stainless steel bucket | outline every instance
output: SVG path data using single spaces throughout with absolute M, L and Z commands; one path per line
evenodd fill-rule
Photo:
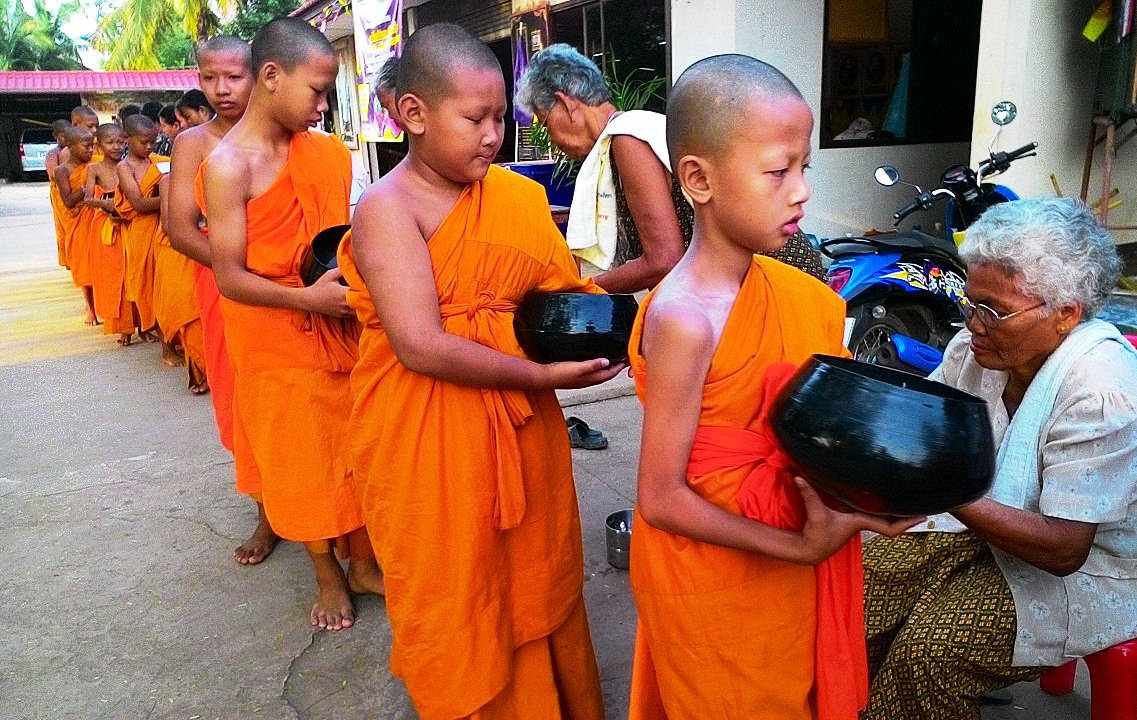
M 607 554 L 607 560 L 610 565 L 617 568 L 627 570 L 630 566 L 631 537 L 633 520 L 633 509 L 625 509 L 610 514 L 606 519 L 605 523 Z

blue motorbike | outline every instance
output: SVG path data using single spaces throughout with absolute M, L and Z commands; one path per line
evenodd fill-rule
M 1017 159 L 1035 155 L 1036 142 L 1009 152 L 992 152 L 976 171 L 961 165 L 948 168 L 941 177 L 941 187 L 927 191 L 912 184 L 918 194 L 913 201 L 893 215 L 896 225 L 916 211 L 930 209 L 941 200 L 948 200 L 945 220 L 946 236 L 931 235 L 917 229 L 824 240 L 819 250 L 831 259 L 827 272 L 827 283 L 845 299 L 847 305 L 846 344 L 857 360 L 926 375 L 941 363 L 943 349 L 964 323 L 956 302 L 964 291 L 967 270 L 959 258 L 956 243 L 965 229 L 991 205 L 1018 199 L 1011 189 L 982 181 L 1005 170 Z M 895 167 L 882 166 L 876 170 L 876 180 L 884 186 L 903 184 Z M 1012 109 L 1004 123 L 993 110 L 992 117 L 999 126 L 1013 119 L 1013 104 L 999 103 Z

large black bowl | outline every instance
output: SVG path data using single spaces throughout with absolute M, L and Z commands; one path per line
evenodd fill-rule
M 558 293 L 529 293 L 520 303 L 515 316 L 515 329 L 519 342 L 528 355 L 538 362 L 578 361 L 606 358 L 614 363 L 626 361 L 628 354 L 628 343 L 638 307 L 637 300 L 630 294 Z
M 775 400 L 770 420 L 783 447 L 812 483 L 861 511 L 888 516 L 920 516 L 949 511 L 980 497 L 988 490 L 995 470 L 995 447 L 985 401 L 962 391 L 908 373 L 837 357 L 816 355 L 797 372 Z
M 300 273 L 305 286 L 311 286 L 324 274 L 330 270 L 338 267 L 337 252 L 342 239 L 351 226 L 344 224 L 329 227 L 319 232 L 314 238 L 310 247 L 301 261 Z

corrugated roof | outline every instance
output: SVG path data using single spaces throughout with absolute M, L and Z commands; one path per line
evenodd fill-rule
M 198 87 L 197 71 L 193 69 L 183 70 L 149 71 L 0 71 L 0 92 L 16 92 L 38 94 L 151 90 L 185 90 Z

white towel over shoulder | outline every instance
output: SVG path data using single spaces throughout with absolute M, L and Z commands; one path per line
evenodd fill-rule
M 617 214 L 616 193 L 609 149 L 612 137 L 618 135 L 630 135 L 648 144 L 664 167 L 670 172 L 670 162 L 666 145 L 665 116 L 651 111 L 636 110 L 619 113 L 610 120 L 581 166 L 577 176 L 566 234 L 569 246 L 573 253 L 603 270 L 609 269 L 614 261 L 617 242 Z

